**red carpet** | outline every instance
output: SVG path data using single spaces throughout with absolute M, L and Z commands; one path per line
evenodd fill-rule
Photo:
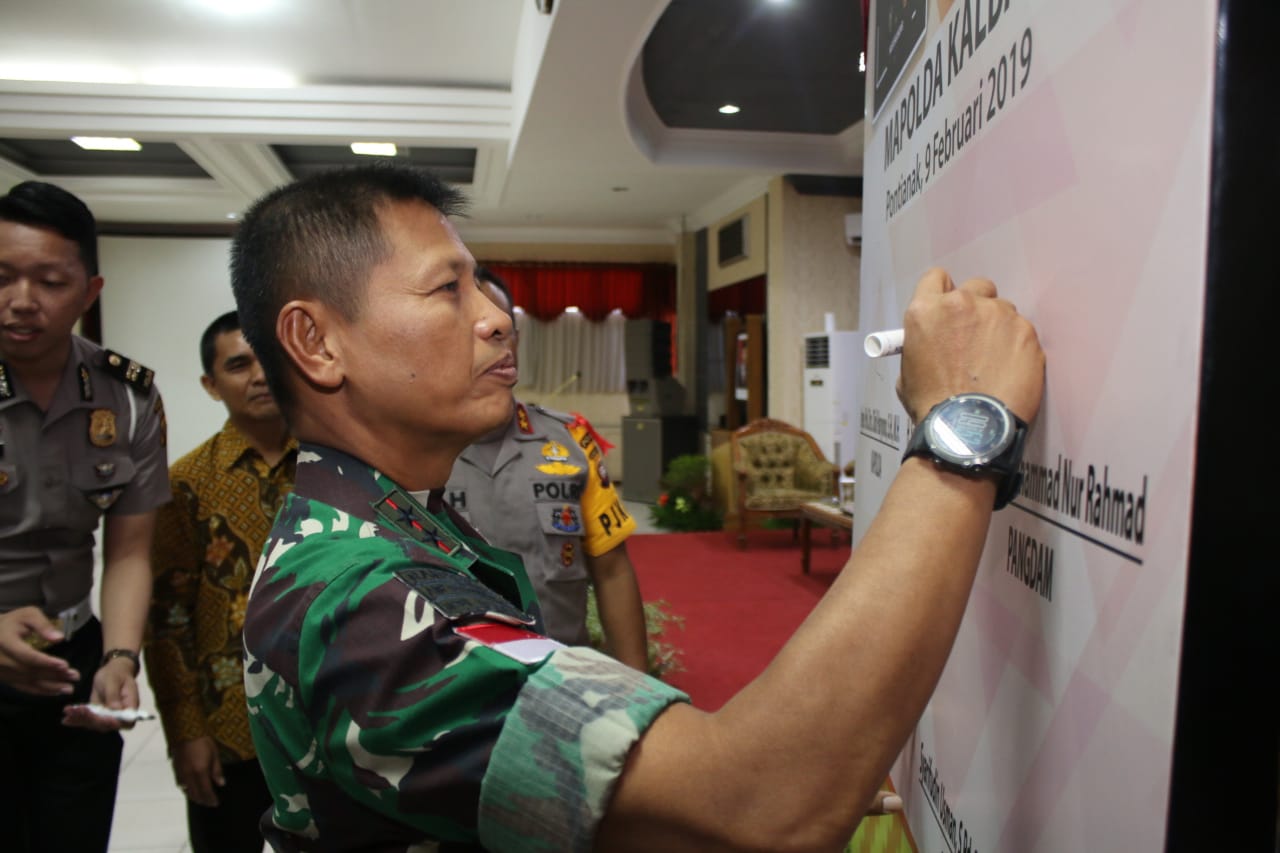
M 669 627 L 661 639 L 680 650 L 682 670 L 666 675 L 665 680 L 689 694 L 697 708 L 714 711 L 763 670 L 833 581 L 849 556 L 848 536 L 838 547 L 832 547 L 829 530 L 814 530 L 811 571 L 808 577 L 801 572 L 801 549 L 789 530 L 755 530 L 748 532 L 748 548 L 740 551 L 731 532 L 650 534 L 633 536 L 626 542 L 645 601 L 666 600 L 669 612 L 684 619 L 683 628 Z

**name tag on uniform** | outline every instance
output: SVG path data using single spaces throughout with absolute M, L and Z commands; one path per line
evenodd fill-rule
M 514 626 L 500 623 L 482 622 L 454 627 L 455 633 L 479 643 L 521 663 L 530 664 L 540 663 L 556 650 L 565 646 L 554 639 Z

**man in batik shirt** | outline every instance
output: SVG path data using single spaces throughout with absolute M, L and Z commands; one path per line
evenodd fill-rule
M 250 736 L 244 691 L 242 627 L 252 577 L 271 523 L 294 481 L 297 450 L 253 352 L 244 339 L 234 310 L 215 319 L 201 336 L 202 384 L 211 397 L 225 406 L 229 417 L 221 430 L 170 467 L 173 501 L 159 512 L 152 558 L 155 576 L 145 661 L 164 728 L 177 784 L 187 798 L 189 836 L 193 853 L 260 853 L 263 841 L 258 821 L 272 803 Z

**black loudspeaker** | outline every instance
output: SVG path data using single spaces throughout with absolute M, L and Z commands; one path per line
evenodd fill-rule
M 627 381 L 663 378 L 671 376 L 671 327 L 669 323 L 643 319 L 627 320 L 625 328 L 625 364 Z

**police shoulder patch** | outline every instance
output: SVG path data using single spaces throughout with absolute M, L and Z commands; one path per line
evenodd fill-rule
M 148 393 L 151 389 L 154 378 L 154 371 L 129 358 L 111 350 L 104 350 L 102 354 L 103 358 L 102 367 L 105 373 L 144 393 Z

